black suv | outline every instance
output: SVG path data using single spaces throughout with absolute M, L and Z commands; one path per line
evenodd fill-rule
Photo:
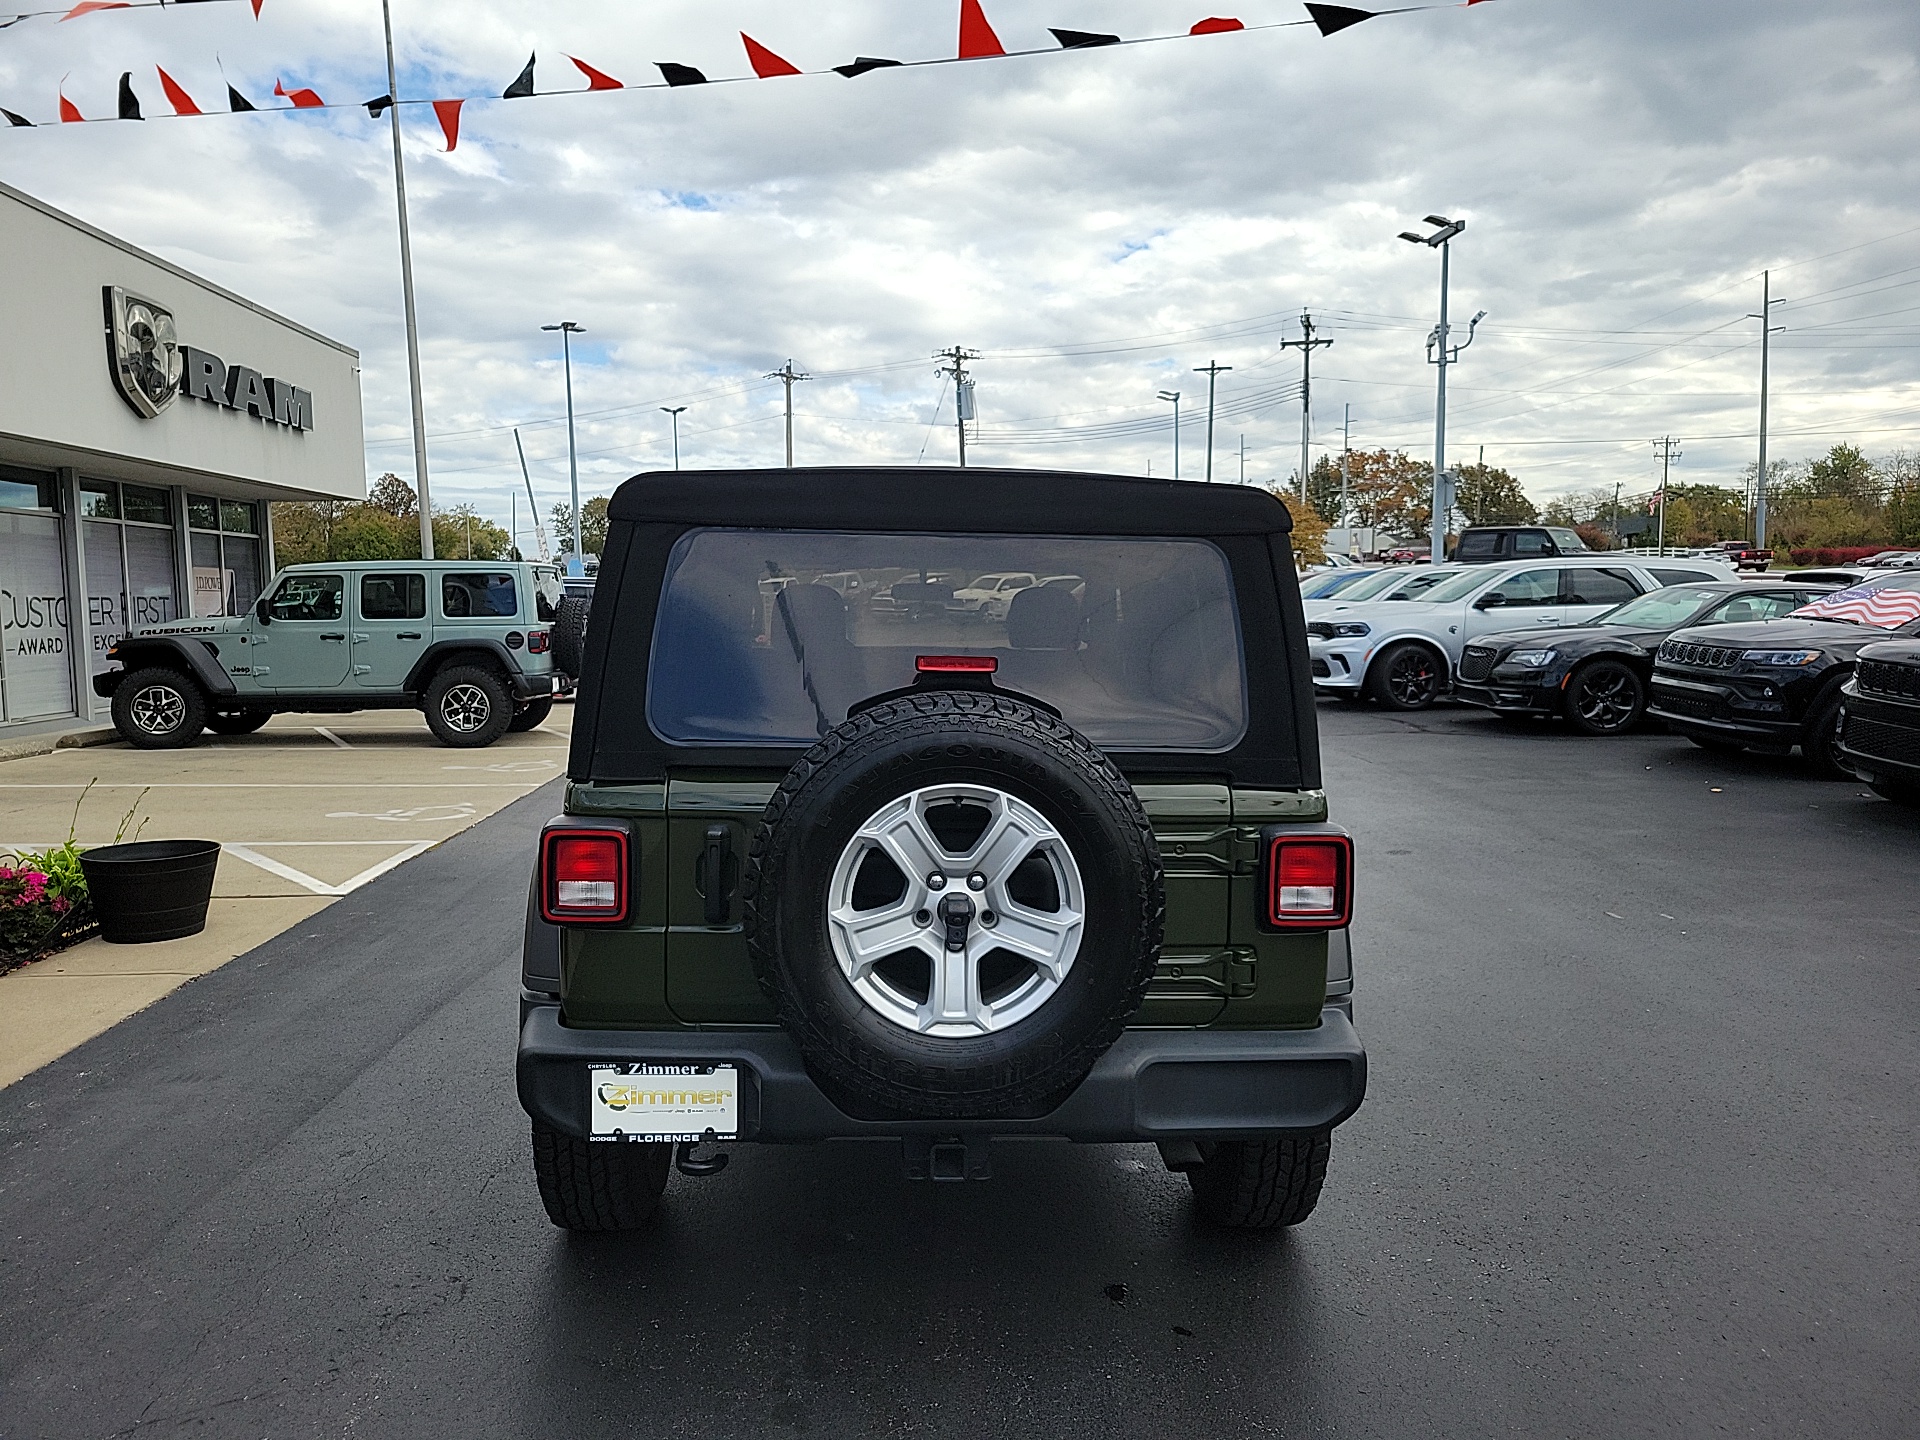
M 1861 648 L 1854 674 L 1843 688 L 1844 702 L 1838 738 L 1840 762 L 1882 796 L 1909 805 L 1920 806 L 1920 638 L 1878 642 Z
M 1836 743 L 1843 688 L 1863 647 L 1894 634 L 1920 633 L 1920 574 L 1892 571 L 1888 575 L 1821 598 L 1786 617 L 1762 624 L 1697 628 L 1677 632 L 1659 646 L 1653 676 L 1653 697 L 1647 712 L 1703 748 L 1721 750 L 1751 749 L 1783 753 L 1797 745 L 1814 771 L 1828 779 L 1849 775 Z
M 718 1143 L 892 1139 L 915 1179 L 987 1179 L 994 1138 L 1157 1143 L 1168 1168 L 1188 1175 L 1204 1218 L 1245 1229 L 1297 1224 L 1315 1208 L 1334 1129 L 1362 1103 L 1367 1061 L 1351 1021 L 1352 841 L 1328 821 L 1287 510 L 1260 490 L 1046 472 L 827 469 L 644 475 L 615 494 L 578 698 L 565 811 L 542 832 L 527 916 L 518 1069 L 541 1196 L 554 1223 L 575 1230 L 629 1229 L 650 1214 L 674 1167 L 691 1176 L 719 1169 Z
M 1462 530 L 1448 559 L 1457 564 L 1476 564 L 1590 553 L 1589 548 L 1573 529 L 1555 526 L 1475 526 Z

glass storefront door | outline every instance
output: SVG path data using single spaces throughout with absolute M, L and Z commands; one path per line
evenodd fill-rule
M 59 523 L 53 515 L 0 510 L 0 722 L 17 722 L 73 715 L 75 702 L 71 649 L 71 623 Z M 46 500 L 51 508 L 52 492 L 49 476 Z

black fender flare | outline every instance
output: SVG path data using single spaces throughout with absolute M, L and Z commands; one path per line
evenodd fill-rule
M 534 692 L 515 656 L 502 641 L 490 637 L 439 641 L 430 644 L 408 673 L 402 687 L 407 693 L 418 696 L 424 695 L 433 675 L 452 659 L 463 655 L 495 663 L 503 673 L 517 698 L 525 699 Z
M 94 678 L 96 693 L 109 697 L 126 674 L 151 663 L 182 670 L 195 680 L 210 697 L 231 697 L 237 695 L 237 688 L 208 643 L 192 636 L 166 635 L 137 635 L 124 638 L 113 647 L 112 656 L 123 668 L 119 671 L 110 671 Z

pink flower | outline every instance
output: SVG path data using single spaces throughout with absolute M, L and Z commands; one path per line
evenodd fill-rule
M 57 914 L 65 914 L 71 907 L 71 902 L 64 897 L 56 897 L 52 902 L 52 909 Z

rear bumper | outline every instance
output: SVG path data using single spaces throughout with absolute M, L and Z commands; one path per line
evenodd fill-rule
M 570 1029 L 561 1024 L 559 1007 L 532 996 L 523 1007 L 516 1080 L 522 1105 L 533 1119 L 557 1131 L 584 1138 L 588 1133 L 588 1067 L 590 1063 L 733 1064 L 741 1071 L 740 1137 L 743 1141 L 810 1142 L 834 1138 L 969 1134 L 1119 1143 L 1179 1139 L 1230 1139 L 1324 1129 L 1349 1119 L 1363 1101 L 1367 1075 L 1367 1058 L 1345 1007 L 1327 1006 L 1316 1029 L 1299 1031 L 1126 1030 L 1073 1092 L 1049 1114 L 1035 1119 L 862 1120 L 846 1114 L 823 1093 L 808 1073 L 797 1047 L 784 1031 L 618 1031 Z
M 541 698 L 560 698 L 571 692 L 575 683 L 573 678 L 557 671 L 532 673 L 516 670 L 511 677 L 515 700 L 523 702 Z

